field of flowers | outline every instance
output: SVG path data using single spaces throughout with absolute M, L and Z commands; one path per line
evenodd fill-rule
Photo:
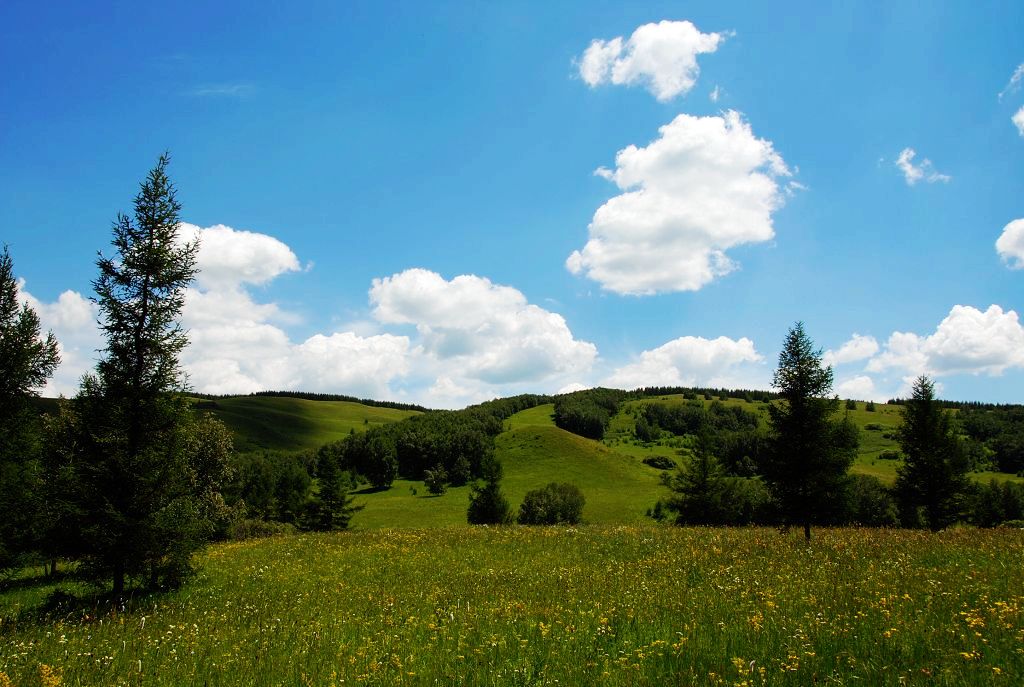
M 200 575 L 180 592 L 138 600 L 124 608 L 100 611 L 89 607 L 38 614 L 24 589 L 0 593 L 0 685 L 473 685 L 917 685 L 1021 685 L 1024 675 L 1024 531 L 959 529 L 942 533 L 864 530 L 817 530 L 810 547 L 795 533 L 786 536 L 772 529 L 690 529 L 638 526 L 562 528 L 488 528 L 386 531 L 278 538 L 213 546 L 202 557 Z

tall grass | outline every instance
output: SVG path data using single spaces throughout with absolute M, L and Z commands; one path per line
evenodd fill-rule
M 485 528 L 372 532 L 278 538 L 214 546 L 203 555 L 200 576 L 178 593 L 142 599 L 116 610 L 76 610 L 36 617 L 26 608 L 12 609 L 18 597 L 0 593 L 0 671 L 13 685 L 39 685 L 45 679 L 67 685 L 554 685 L 815 685 L 1018 685 L 1024 678 L 1024 538 L 1018 530 L 923 532 L 818 529 L 810 546 L 770 529 L 686 529 L 652 526 L 570 528 Z

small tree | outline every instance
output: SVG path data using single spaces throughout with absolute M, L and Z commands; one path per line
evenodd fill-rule
M 316 490 L 307 507 L 305 522 L 306 529 L 318 531 L 331 531 L 347 529 L 354 514 L 363 507 L 353 505 L 354 497 L 348 496 L 352 486 L 351 475 L 341 469 L 337 452 L 321 451 L 318 455 Z
M 21 555 L 34 547 L 35 524 L 39 499 L 44 498 L 37 468 L 39 425 L 37 415 L 29 405 L 29 399 L 54 371 L 60 361 L 57 343 L 52 333 L 42 338 L 38 316 L 27 304 L 18 305 L 17 283 L 14 277 L 12 261 L 6 245 L 0 258 L 0 569 L 13 566 Z
M 838 406 L 838 399 L 829 397 L 833 380 L 831 367 L 822 367 L 820 350 L 816 352 L 800 321 L 788 332 L 773 379 L 773 387 L 779 390 L 781 401 L 769 405 L 769 420 L 771 432 L 771 446 L 763 460 L 762 471 L 764 479 L 788 523 L 803 525 L 805 537 L 809 542 L 812 523 L 826 521 L 843 494 L 848 469 L 856 456 L 857 436 L 847 426 L 837 425 L 831 419 Z
M 906 524 L 914 524 L 918 508 L 923 511 L 925 524 L 935 532 L 955 522 L 958 514 L 958 502 L 967 489 L 967 461 L 954 428 L 951 416 L 939 406 L 934 397 L 934 384 L 927 376 L 921 376 L 915 380 L 911 397 L 903 407 L 903 423 L 899 431 L 899 441 L 904 458 L 903 464 L 897 468 L 896 492 L 900 502 Z
M 580 522 L 585 501 L 582 492 L 573 484 L 552 482 L 542 488 L 527 492 L 521 505 L 518 517 L 519 524 L 536 525 L 575 524 Z
M 447 490 L 447 481 L 448 477 L 447 473 L 442 465 L 438 464 L 432 469 L 426 470 L 424 474 L 424 483 L 430 493 L 436 495 L 444 494 Z
M 511 520 L 511 509 L 509 503 L 500 490 L 500 484 L 503 474 L 503 470 L 499 461 L 491 456 L 486 456 L 481 465 L 481 476 L 484 481 L 482 485 L 474 485 L 471 490 L 469 507 L 467 513 L 467 519 L 470 524 L 505 524 Z
M 664 483 L 674 493 L 667 503 L 668 509 L 676 513 L 676 524 L 725 524 L 726 516 L 723 500 L 727 487 L 720 464 L 710 450 L 710 437 L 703 432 L 699 435 L 694 455 L 673 475 L 664 477 Z

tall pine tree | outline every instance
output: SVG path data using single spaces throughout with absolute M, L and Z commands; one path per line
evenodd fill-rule
M 838 406 L 838 399 L 828 397 L 832 389 L 833 377 L 831 367 L 822 367 L 821 351 L 816 351 L 801 322 L 797 322 L 787 334 L 772 383 L 780 395 L 780 400 L 769 405 L 771 446 L 763 460 L 762 469 L 763 477 L 788 524 L 802 525 L 806 540 L 810 540 L 812 523 L 827 522 L 842 498 L 846 483 L 848 470 L 856 455 L 857 438 L 842 421 L 836 422 L 831 419 Z
M 195 275 L 198 244 L 178 240 L 180 206 L 165 171 L 170 159 L 165 153 L 150 172 L 135 199 L 134 219 L 120 214 L 113 228 L 114 256 L 98 258 L 99 277 L 93 282 L 107 344 L 95 375 L 87 375 L 74 405 L 75 472 L 80 486 L 77 506 L 84 515 L 82 530 L 86 568 L 111 580 L 115 596 L 122 595 L 128 577 L 159 585 L 176 585 L 190 568 L 190 556 L 210 534 L 212 523 L 223 508 L 219 485 L 227 476 L 231 440 L 223 426 L 209 419 L 196 420 L 184 395 L 185 379 L 177 358 L 188 342 L 178 321 L 186 288 Z
M 935 398 L 933 382 L 925 375 L 915 380 L 911 397 L 903 407 L 903 423 L 899 431 L 899 441 L 904 457 L 903 464 L 898 467 L 895 489 L 901 508 L 905 525 L 915 525 L 918 521 L 918 510 L 923 514 L 925 523 L 932 531 L 937 531 L 955 522 L 958 512 L 958 500 L 967 489 L 967 461 L 952 423 L 951 415 L 940 407 Z

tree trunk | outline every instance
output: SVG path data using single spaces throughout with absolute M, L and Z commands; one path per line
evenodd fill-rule
M 811 525 L 809 521 L 804 522 L 804 528 L 805 540 L 810 543 L 811 537 Z
M 113 576 L 113 583 L 112 594 L 115 599 L 118 599 L 123 596 L 125 581 L 125 576 L 124 565 L 122 561 L 117 561 L 115 565 Z

